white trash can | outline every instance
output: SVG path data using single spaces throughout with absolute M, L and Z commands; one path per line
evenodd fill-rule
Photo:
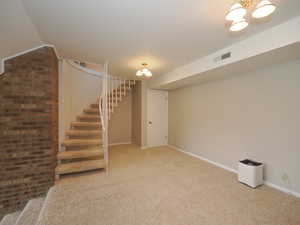
M 255 188 L 263 184 L 263 164 L 258 162 L 253 161 L 248 159 L 244 159 L 246 160 L 239 161 L 238 166 L 238 181 L 249 186 L 253 188 Z

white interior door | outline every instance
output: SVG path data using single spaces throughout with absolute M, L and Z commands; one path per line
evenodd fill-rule
M 147 143 L 148 147 L 153 147 L 167 145 L 168 143 L 168 92 L 166 91 L 148 89 L 147 94 Z

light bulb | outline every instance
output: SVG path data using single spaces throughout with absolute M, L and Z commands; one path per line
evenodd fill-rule
M 145 74 L 146 77 L 151 77 L 152 76 L 152 72 L 148 70 Z
M 252 13 L 252 17 L 257 18 L 262 18 L 268 16 L 273 13 L 276 9 L 276 6 L 269 1 L 267 0 L 262 0 L 256 7 L 255 11 Z
M 149 69 L 145 68 L 143 69 L 142 70 L 142 71 L 144 74 L 148 72 L 148 70 Z
M 243 18 L 242 19 L 235 21 L 234 20 L 230 28 L 230 31 L 237 32 L 235 31 L 240 31 L 244 29 L 248 26 L 248 22 Z
M 247 11 L 240 3 L 237 3 L 233 4 L 226 16 L 226 20 L 232 21 L 236 21 L 241 19 L 246 15 Z
M 138 70 L 136 74 L 136 76 L 143 76 L 143 72 L 140 70 Z

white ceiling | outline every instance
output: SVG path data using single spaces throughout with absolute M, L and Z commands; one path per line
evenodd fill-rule
M 36 27 L 43 41 L 55 45 L 61 54 L 66 57 L 97 63 L 102 63 L 107 59 L 111 64 L 110 68 L 111 74 L 122 76 L 134 76 L 136 70 L 140 67 L 140 63 L 145 61 L 149 63 L 154 76 L 159 76 L 196 59 L 207 55 L 219 49 L 239 41 L 265 29 L 274 26 L 300 14 L 300 0 L 272 0 L 278 5 L 278 9 L 273 16 L 262 23 L 253 20 L 246 31 L 234 35 L 228 32 L 224 19 L 224 14 L 233 1 L 229 0 L 121 0 L 50 0 L 46 1 L 34 0 L 23 0 L 24 6 L 33 23 Z

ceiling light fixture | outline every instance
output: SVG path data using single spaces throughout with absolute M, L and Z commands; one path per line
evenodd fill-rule
M 262 18 L 268 16 L 273 13 L 276 9 L 276 6 L 269 1 L 267 0 L 263 0 L 258 4 L 257 5 L 255 10 L 252 14 L 252 17 L 257 18 Z
M 244 29 L 248 26 L 248 22 L 243 18 L 242 18 L 239 20 L 233 21 L 232 26 L 231 24 L 230 31 L 236 32 L 234 31 L 240 31 Z
M 136 76 L 143 76 L 150 77 L 152 76 L 152 72 L 147 68 L 148 66 L 148 64 L 146 63 L 142 63 L 143 69 L 139 70 L 136 72 Z
M 239 31 L 245 29 L 248 25 L 248 23 L 244 17 L 247 13 L 247 9 L 252 8 L 256 5 L 255 9 L 252 13 L 252 17 L 257 18 L 262 18 L 270 15 L 276 10 L 276 6 L 268 0 L 239 0 L 233 4 L 228 12 L 225 17 L 226 20 L 233 21 L 231 27 L 230 26 L 230 31 Z
M 246 15 L 247 11 L 240 3 L 237 3 L 233 4 L 226 16 L 226 20 L 232 21 L 236 21 L 242 18 Z

